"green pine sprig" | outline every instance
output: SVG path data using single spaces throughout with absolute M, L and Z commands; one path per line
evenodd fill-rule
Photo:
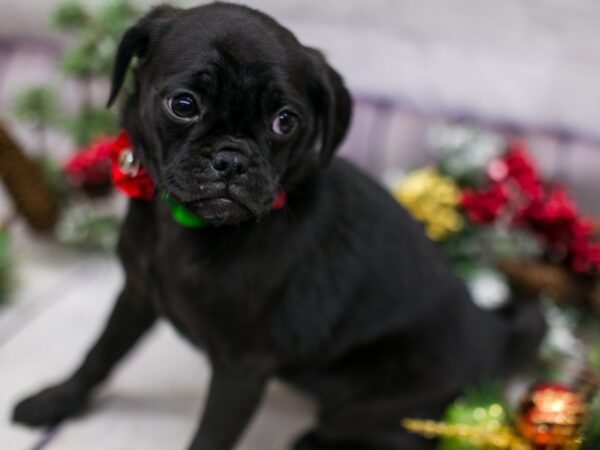
M 582 435 L 584 440 L 580 450 L 596 450 L 600 449 L 600 390 L 594 397 L 588 406 L 588 410 L 585 422 L 582 428 Z

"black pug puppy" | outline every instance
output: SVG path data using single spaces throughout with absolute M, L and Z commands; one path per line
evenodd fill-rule
M 54 424 L 81 411 L 95 388 L 161 315 L 171 321 L 183 336 L 209 355 L 213 371 L 205 412 L 190 448 L 198 450 L 231 450 L 259 404 L 267 381 L 276 376 L 317 399 L 320 409 L 318 425 L 295 443 L 295 450 L 428 449 L 434 444 L 403 432 L 400 422 L 403 417 L 436 418 L 465 385 L 506 375 L 533 357 L 543 332 L 543 322 L 535 305 L 525 305 L 500 315 L 477 309 L 465 288 L 418 226 L 384 189 L 350 163 L 332 157 L 348 127 L 352 102 L 343 82 L 318 51 L 302 46 L 290 32 L 261 12 L 237 5 L 217 3 L 190 9 L 159 6 L 126 32 L 120 45 L 114 71 L 111 102 L 116 98 L 132 56 L 139 58 L 134 89 L 123 110 L 123 125 L 133 143 L 134 151 L 160 191 L 217 226 L 198 229 L 184 228 L 174 221 L 160 194 L 151 201 L 131 201 L 118 249 L 127 279 L 105 329 L 79 369 L 67 380 L 19 403 L 14 412 L 14 420 L 31 425 Z M 271 205 L 281 190 L 288 196 L 285 208 L 272 212 Z

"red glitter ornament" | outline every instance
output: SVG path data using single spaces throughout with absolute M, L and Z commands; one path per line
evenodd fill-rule
M 519 414 L 516 425 L 522 436 L 538 450 L 561 450 L 571 443 L 576 436 L 583 422 L 586 412 L 586 405 L 582 397 L 570 388 L 559 384 L 547 383 L 537 385 L 526 395 L 521 404 Z

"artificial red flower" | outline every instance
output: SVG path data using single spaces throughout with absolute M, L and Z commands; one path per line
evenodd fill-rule
M 573 232 L 572 226 L 577 217 L 577 207 L 564 189 L 557 187 L 551 187 L 549 191 L 541 198 L 533 200 L 524 208 L 516 213 L 515 222 L 527 226 L 544 238 L 547 243 L 552 244 L 564 243 L 569 240 Z
M 488 164 L 486 168 L 486 174 L 489 179 L 492 183 L 500 183 L 506 180 L 509 173 L 509 169 L 507 164 L 504 158 L 493 158 Z
M 543 191 L 538 172 L 524 146 L 522 142 L 518 140 L 514 140 L 510 144 L 507 152 L 504 158 L 507 168 L 507 179 L 514 180 L 524 194 L 531 199 L 539 199 Z
M 119 157 L 122 151 L 131 150 L 131 144 L 126 134 L 123 130 L 116 138 L 102 138 L 94 142 L 91 147 L 79 151 L 67 161 L 64 167 L 68 182 L 73 186 L 91 191 L 99 191 L 112 184 L 119 190 L 129 197 L 147 200 L 152 198 L 154 191 L 154 184 L 145 170 L 141 168 L 134 174 L 123 172 L 119 166 Z
M 596 274 L 600 273 L 600 245 L 588 240 L 574 242 L 569 250 L 570 264 L 574 271 L 578 273 L 591 273 Z
M 518 139 L 514 139 L 509 142 L 504 159 L 505 159 L 509 169 L 510 174 L 513 176 L 517 176 L 523 174 L 537 178 L 538 176 L 538 172 L 523 142 Z
M 470 220 L 479 224 L 488 224 L 494 221 L 502 212 L 507 202 L 508 198 L 505 189 L 499 184 L 493 184 L 490 188 L 484 191 L 475 192 L 469 189 L 462 190 L 460 202 L 462 208 L 465 209 Z
M 568 252 L 569 262 L 574 271 L 580 273 L 591 273 L 600 274 L 600 245 L 594 239 L 594 225 L 589 219 L 577 217 L 573 221 L 571 225 L 571 231 Z
M 513 226 L 526 228 L 534 232 L 546 246 L 548 253 L 563 260 L 577 273 L 600 273 L 600 245 L 594 241 L 593 226 L 589 220 L 580 216 L 576 204 L 564 189 L 556 186 L 545 187 L 542 182 L 538 171 L 530 157 L 523 142 L 519 140 L 515 140 L 510 143 L 504 156 L 493 160 L 488 165 L 486 172 L 490 186 L 481 191 L 463 190 L 461 204 L 471 221 L 480 224 L 490 224 L 502 216 L 509 219 Z
M 526 151 L 522 141 L 514 140 L 510 144 L 504 156 L 490 161 L 486 170 L 491 186 L 484 190 L 476 192 L 469 190 L 464 190 L 461 205 L 466 210 L 469 217 L 474 223 L 485 224 L 493 222 L 504 212 L 512 213 L 520 219 L 523 210 L 528 212 L 531 203 L 540 199 L 543 193 L 543 187 L 539 180 L 538 172 Z
M 111 146 L 114 140 L 110 138 L 103 138 L 98 140 L 89 148 L 80 150 L 69 159 L 64 166 L 64 170 L 68 183 L 74 187 L 88 189 L 98 189 L 109 185 L 111 180 L 111 169 L 112 165 L 111 154 Z

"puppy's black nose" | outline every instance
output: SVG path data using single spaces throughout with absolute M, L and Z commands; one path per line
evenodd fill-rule
M 247 171 L 249 164 L 248 158 L 238 152 L 225 150 L 217 152 L 212 156 L 211 163 L 214 169 L 222 174 L 223 176 L 240 175 Z

